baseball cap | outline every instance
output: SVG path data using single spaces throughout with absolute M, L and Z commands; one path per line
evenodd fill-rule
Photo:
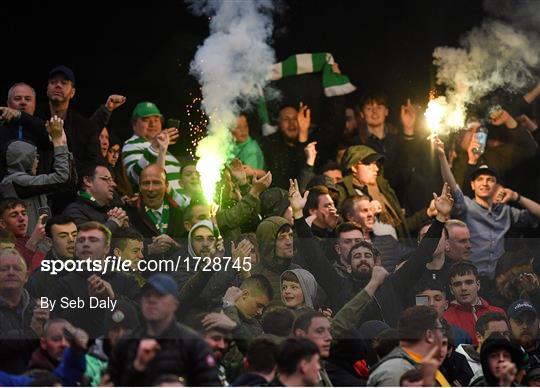
M 499 180 L 499 176 L 496 170 L 495 169 L 484 164 L 475 169 L 471 174 L 470 181 L 474 181 L 478 176 L 483 175 L 489 175 L 495 177 L 498 182 Z
M 53 68 L 49 73 L 48 79 L 50 80 L 54 75 L 58 74 L 62 74 L 69 80 L 74 84 L 75 84 L 75 77 L 73 71 L 68 67 L 64 65 L 60 65 Z
M 152 116 L 158 116 L 162 117 L 162 115 L 157 107 L 153 102 L 146 101 L 138 104 L 136 106 L 133 111 L 132 116 L 132 118 L 142 118 Z
M 179 293 L 177 284 L 171 276 L 164 274 L 155 274 L 148 278 L 147 283 L 143 287 L 141 291 L 143 295 L 147 290 L 151 288 L 158 292 L 159 294 L 166 295 L 170 294 L 176 298 L 179 298 Z
M 510 306 L 507 311 L 507 314 L 509 318 L 515 318 L 521 314 L 525 312 L 531 312 L 536 316 L 538 316 L 538 314 L 531 302 L 522 299 L 515 302 L 511 305 Z

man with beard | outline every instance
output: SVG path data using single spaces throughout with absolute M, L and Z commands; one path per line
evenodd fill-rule
M 45 229 L 45 234 L 52 241 L 52 245 L 44 260 L 48 261 L 55 260 L 60 260 L 64 261 L 74 259 L 75 247 L 78 231 L 74 220 L 70 217 L 63 215 L 59 215 L 48 220 Z M 32 297 L 47 297 L 51 299 L 55 299 L 61 296 L 62 283 L 61 279 L 69 273 L 68 271 L 61 271 L 54 275 L 47 271 L 42 271 L 40 267 L 31 275 L 26 287 Z
M 121 208 L 115 207 L 111 209 L 109 206 L 113 200 L 116 184 L 107 166 L 102 163 L 96 163 L 86 168 L 81 172 L 78 196 L 77 200 L 66 207 L 63 214 L 72 217 L 78 225 L 91 221 L 96 221 L 101 223 L 114 233 L 121 228 L 125 228 L 129 226 L 129 219 L 125 211 Z
M 400 259 L 402 259 L 412 252 L 412 248 L 398 241 L 391 234 L 377 234 L 377 226 L 381 225 L 376 219 L 373 210 L 373 205 L 368 196 L 353 195 L 345 199 L 341 206 L 341 213 L 345 220 L 357 222 L 362 228 L 364 238 L 372 243 L 379 252 L 382 264 L 388 271 L 393 272 Z
M 198 314 L 195 318 L 194 324 L 190 325 L 193 329 L 199 333 L 210 347 L 214 358 L 217 364 L 218 374 L 223 386 L 229 386 L 227 379 L 224 362 L 224 359 L 229 349 L 231 333 L 237 327 L 237 323 L 222 312 L 221 313 L 214 312 L 206 314 Z
M 533 306 L 531 302 L 522 299 L 515 302 L 509 307 L 507 312 L 509 317 L 510 327 L 513 336 L 525 350 L 528 354 L 531 360 L 540 360 L 540 343 L 538 339 L 540 321 L 538 317 L 538 312 Z
M 302 211 L 307 198 L 307 193 L 302 197 L 295 182 L 291 182 L 290 199 L 295 219 L 295 228 L 305 254 L 309 259 L 307 267 L 327 293 L 335 311 L 339 310 L 349 299 L 365 286 L 371 277 L 373 266 L 381 264 L 378 254 L 370 243 L 362 241 L 351 248 L 348 257 L 348 262 L 351 267 L 351 274 L 347 279 L 343 279 L 334 269 L 317 245 L 313 245 L 313 236 L 303 217 Z M 370 304 L 363 320 L 381 320 L 392 326 L 396 324 L 401 311 L 409 302 L 405 297 L 406 291 L 414 287 L 425 264 L 430 260 L 440 238 L 445 220 L 451 210 L 453 201 L 449 193 L 444 190 L 441 196 L 436 196 L 435 202 L 438 212 L 437 217 L 428 232 L 427 236 L 405 264 L 397 271 L 390 275 L 378 289 L 375 295 L 376 302 Z

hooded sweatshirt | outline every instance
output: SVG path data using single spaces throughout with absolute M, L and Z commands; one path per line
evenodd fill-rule
M 292 258 L 286 260 L 277 258 L 275 254 L 275 246 L 277 237 L 280 231 L 290 225 L 285 218 L 275 216 L 264 219 L 257 228 L 256 233 L 257 240 L 259 244 L 261 261 L 259 265 L 254 267 L 252 273 L 257 274 L 261 274 L 267 278 L 271 284 L 274 292 L 274 297 L 270 303 L 282 305 L 281 297 L 281 274 L 285 271 L 300 268 L 297 264 L 292 264 Z
M 55 191 L 59 185 L 70 181 L 71 175 L 71 163 L 73 163 L 73 159 L 66 146 L 59 146 L 54 148 L 54 157 L 53 172 L 49 174 L 31 175 L 32 167 L 37 154 L 37 148 L 29 142 L 17 140 L 9 144 L 7 148 L 5 157 L 7 169 L 7 174 L 0 184 L 0 193 L 5 197 L 12 197 L 24 199 L 27 205 L 27 212 L 29 219 L 28 230 L 32 232 L 36 224 L 39 217 L 39 208 L 48 206 L 46 195 Z
M 283 276 L 288 272 L 293 273 L 297 278 L 301 287 L 304 298 L 304 304 L 296 307 L 296 309 L 300 309 L 307 308 L 314 309 L 314 305 L 313 301 L 315 300 L 317 291 L 317 283 L 313 275 L 308 271 L 304 269 L 299 268 L 285 271 L 281 276 L 280 283 L 282 284 L 283 280 Z
M 197 222 L 191 229 L 188 235 L 188 251 L 189 255 L 191 258 L 199 256 L 194 252 L 194 250 L 192 244 L 192 235 L 197 228 L 201 227 L 205 227 L 209 229 L 212 233 L 216 234 L 213 223 L 209 220 L 204 220 Z
M 525 358 L 524 359 L 525 354 L 517 343 L 509 340 L 498 333 L 494 333 L 488 337 L 483 344 L 480 354 L 480 358 L 482 369 L 476 373 L 471 380 L 468 386 L 499 386 L 499 381 L 493 374 L 489 366 L 489 355 L 495 351 L 502 349 L 507 350 L 511 356 L 511 360 L 516 366 L 518 370 L 523 366 Z M 510 385 L 515 386 L 515 381 Z

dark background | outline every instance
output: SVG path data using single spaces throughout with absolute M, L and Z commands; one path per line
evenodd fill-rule
M 209 32 L 206 18 L 192 16 L 181 0 L 159 0 L 139 2 L 94 0 L 89 2 L 39 1 L 2 2 L 0 30 L 2 38 L 2 69 L 0 81 L 0 92 L 4 97 L 12 83 L 23 81 L 33 85 L 38 94 L 38 103 L 46 101 L 45 92 L 48 71 L 55 65 L 64 64 L 75 70 L 77 94 L 73 103 L 80 112 L 89 115 L 112 93 L 120 93 L 128 97 L 126 105 L 115 112 L 110 127 L 126 135 L 129 131 L 129 117 L 136 103 L 143 100 L 155 101 L 165 116 L 181 118 L 183 131 L 187 131 L 185 107 L 192 100 L 188 93 L 198 93 L 198 83 L 188 73 L 190 60 Z M 288 0 L 275 20 L 273 44 L 278 61 L 295 53 L 325 51 L 331 52 L 343 71 L 361 91 L 380 88 L 389 95 L 393 113 L 404 98 L 411 96 L 418 100 L 426 100 L 428 91 L 434 86 L 434 69 L 431 56 L 434 48 L 441 45 L 457 46 L 460 35 L 480 24 L 484 16 L 481 0 L 349 1 L 296 1 Z M 315 119 L 322 94 L 321 81 L 317 76 L 302 76 L 277 84 L 284 92 L 283 101 L 296 103 L 301 98 L 314 106 Z

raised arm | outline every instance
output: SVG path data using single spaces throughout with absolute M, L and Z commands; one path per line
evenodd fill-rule
M 371 302 L 376 291 L 381 286 L 388 275 L 388 272 L 381 266 L 375 266 L 373 269 L 371 278 L 367 285 L 338 311 L 331 323 L 331 330 L 334 338 L 338 338 L 343 334 L 355 327 L 358 327 L 363 317 L 363 313 L 367 307 Z
M 452 192 L 458 191 L 458 186 L 452 172 L 445 154 L 444 144 L 439 137 L 434 137 L 432 141 L 436 151 L 436 153 L 439 159 L 441 168 L 441 173 L 443 181 L 447 182 Z
M 449 190 L 448 184 L 445 182 L 440 197 L 433 193 L 435 206 L 437 210 L 436 218 L 428 230 L 418 247 L 411 255 L 405 264 L 390 277 L 391 280 L 398 295 L 402 295 L 416 284 L 425 269 L 425 264 L 431 261 L 434 253 L 439 243 L 445 222 L 449 217 L 452 210 L 454 200 Z

